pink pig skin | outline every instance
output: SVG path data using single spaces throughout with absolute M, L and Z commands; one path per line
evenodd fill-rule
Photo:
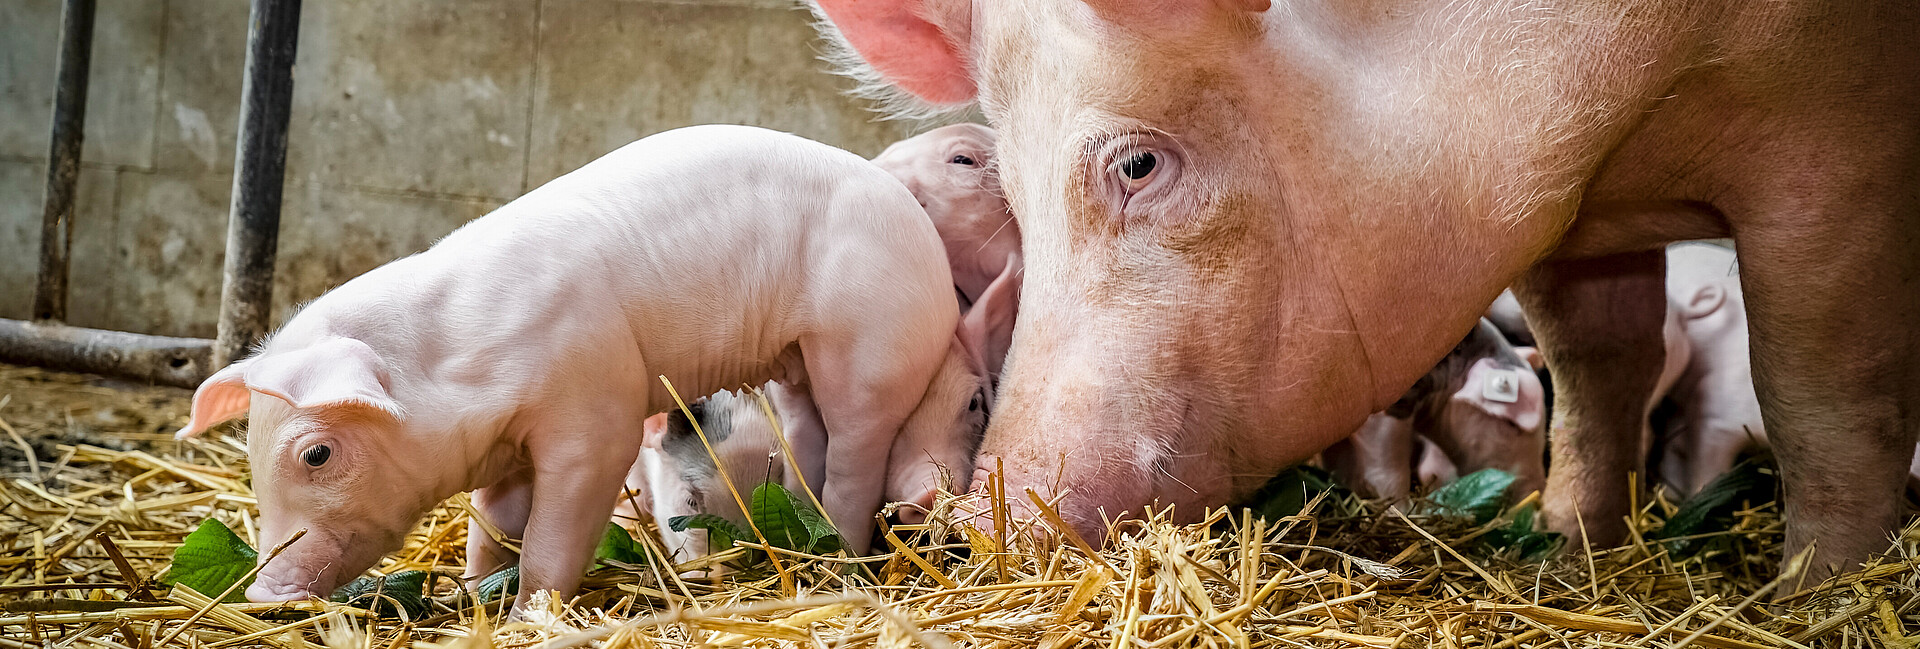
M 1545 481 L 1545 391 L 1536 373 L 1539 357 L 1532 347 L 1512 347 L 1491 321 L 1482 320 L 1459 345 L 1390 409 L 1372 416 L 1352 437 L 1328 449 L 1322 456 L 1337 477 L 1360 493 L 1374 498 L 1399 499 L 1409 494 L 1416 469 L 1416 442 L 1433 445 L 1419 455 L 1420 467 L 1445 461 L 1449 470 L 1469 473 L 1483 469 L 1500 469 L 1516 477 L 1509 491 L 1519 497 L 1539 489 Z M 1488 397 L 1488 384 L 1494 377 L 1512 381 L 1512 403 Z M 1422 484 L 1430 489 L 1435 483 L 1422 474 Z
M 905 523 L 921 521 L 939 489 L 964 491 L 973 473 L 973 460 L 992 400 L 991 379 L 999 374 L 1014 328 L 1021 268 L 1019 232 L 991 171 L 995 135 L 991 129 L 973 123 L 939 128 L 893 144 L 872 162 L 896 177 L 920 202 L 942 240 L 957 291 L 964 300 L 959 336 L 985 352 L 977 361 L 987 375 L 942 372 L 928 392 L 952 400 L 955 418 L 950 426 L 907 427 L 896 440 L 886 470 L 885 500 L 910 505 L 896 510 Z M 776 457 L 780 449 L 758 400 L 730 393 L 715 394 L 700 410 L 703 426 L 733 431 L 716 447 L 736 485 L 773 480 L 796 491 L 800 488 L 784 461 L 766 462 L 765 458 Z M 693 443 L 667 444 L 681 452 L 662 452 L 647 458 L 656 468 L 654 493 L 688 495 L 661 501 L 661 520 L 703 512 L 739 519 L 739 511 L 716 473 L 705 473 L 712 461 Z M 825 452 L 818 416 L 805 388 L 777 382 L 764 387 L 812 489 L 822 486 L 818 470 L 806 469 Z M 662 533 L 683 560 L 704 554 L 707 547 L 701 530 L 677 532 L 665 528 Z M 668 436 L 691 436 L 690 427 L 662 427 L 662 436 L 648 443 L 656 447 Z
M 749 127 L 701 126 L 666 132 L 637 141 L 550 183 L 451 234 L 429 250 L 371 271 L 312 302 L 251 357 L 218 372 L 199 388 L 185 436 L 252 410 L 248 437 L 265 547 L 305 528 L 308 534 L 263 568 L 247 596 L 263 602 L 324 595 L 389 552 L 428 508 L 461 491 L 474 490 L 478 509 L 523 543 L 521 599 L 538 590 L 574 591 L 642 443 L 643 420 L 674 403 L 656 376 L 667 375 L 684 397 L 804 372 L 828 429 L 826 508 L 860 552 L 878 506 L 889 449 L 901 426 L 936 415 L 920 407 L 929 379 L 949 362 L 958 313 L 937 235 L 912 197 L 893 178 L 852 154 L 793 136 Z M 501 558 L 487 555 L 471 562 L 477 576 Z
M 892 144 L 872 161 L 899 179 L 921 203 L 942 239 L 957 290 L 966 298 L 965 310 L 975 332 L 985 332 L 985 365 L 996 385 L 1009 349 L 1017 311 L 1020 277 L 1023 272 L 1020 229 L 1006 202 L 993 167 L 997 134 L 992 130 L 979 124 L 963 123 L 939 128 Z
M 1429 369 L 1504 287 L 1513 287 L 1556 380 L 1553 458 L 1541 509 L 1548 527 L 1603 548 L 1625 540 L 1642 411 L 1662 365 L 1662 244 L 1731 236 L 1742 252 L 1758 392 L 1782 468 L 1787 557 L 1813 544 L 1811 581 L 1885 550 L 1903 515 L 1898 496 L 1920 423 L 1920 73 L 1920 4 L 1909 0 L 1624 0 L 1163 0 L 812 0 L 838 64 L 893 113 L 923 114 L 975 105 L 999 133 L 996 170 L 1023 231 L 1022 317 L 979 462 L 1004 461 L 1008 490 L 1063 494 L 1060 515 L 1097 545 L 1111 516 L 1156 502 L 1190 518 L 1250 494 L 1268 477 L 1342 439 Z
M 1753 381 L 1745 296 L 1741 288 L 1735 252 L 1713 245 L 1683 244 L 1669 247 L 1667 285 L 1670 297 L 1679 313 L 1690 348 L 1687 365 L 1670 395 L 1676 406 L 1658 468 L 1663 482 L 1678 494 L 1691 495 L 1731 468 L 1741 453 L 1749 449 L 1770 447 Z M 1920 453 L 1909 464 L 1910 485 L 1920 485 Z

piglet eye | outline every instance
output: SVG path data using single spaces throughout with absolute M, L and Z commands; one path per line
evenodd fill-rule
M 981 397 L 977 392 L 970 401 L 968 408 L 969 412 L 976 412 L 980 410 L 981 402 Z
M 319 467 L 325 464 L 330 457 L 331 452 L 329 447 L 325 445 L 317 445 L 306 450 L 302 456 L 304 462 L 311 467 Z
M 1120 172 L 1130 180 L 1139 181 L 1148 177 L 1157 166 L 1157 158 L 1152 152 L 1142 151 L 1134 154 L 1120 164 Z
M 977 162 L 972 158 L 963 154 L 957 154 L 952 157 L 948 163 L 969 166 L 974 166 Z

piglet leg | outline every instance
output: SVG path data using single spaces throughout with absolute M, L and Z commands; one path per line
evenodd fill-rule
M 866 341 L 828 339 L 806 349 L 805 359 L 816 405 L 828 432 L 824 487 L 821 496 L 828 517 L 845 538 L 847 550 L 856 555 L 865 555 L 870 548 L 875 516 L 881 504 L 891 448 L 906 419 L 922 398 L 929 370 L 900 365 L 895 356 L 871 351 L 882 348 Z M 864 347 L 865 353 L 853 351 Z
M 507 537 L 516 539 L 524 537 L 531 506 L 531 474 L 524 469 L 509 475 L 493 485 L 474 490 L 471 499 L 476 510 Z M 470 586 L 483 577 L 513 564 L 516 556 L 497 542 L 477 520 L 470 520 L 468 536 L 466 578 Z
M 1415 436 L 1410 421 L 1376 412 L 1349 438 L 1322 452 L 1323 459 L 1336 478 L 1364 496 L 1397 501 L 1403 499 L 1409 494 L 1411 486 L 1412 456 Z
M 1551 438 L 1551 467 L 1543 497 L 1543 511 L 1551 530 L 1568 535 L 1577 549 L 1583 536 L 1597 548 L 1610 546 L 1625 539 L 1630 474 L 1643 466 L 1649 409 L 1665 365 L 1663 327 L 1666 321 L 1665 254 L 1659 249 L 1590 259 L 1543 262 L 1514 287 L 1553 375 L 1556 389 Z
M 826 464 L 827 432 L 821 416 L 808 391 L 810 385 L 792 385 L 782 382 L 768 384 L 767 393 L 770 403 L 780 417 L 782 430 L 792 450 L 794 460 L 800 468 L 806 487 L 812 489 L 816 496 L 821 495 Z M 798 495 L 800 486 L 797 477 L 788 472 L 786 487 Z
M 621 432 L 642 430 L 642 418 L 636 416 L 626 420 L 601 421 L 596 424 L 564 426 L 569 430 L 594 431 L 573 435 L 552 435 L 539 437 L 528 448 L 534 468 L 531 492 L 531 514 L 527 523 L 521 559 L 521 586 L 513 607 L 516 613 L 523 611 L 532 592 L 556 591 L 561 598 L 572 597 L 592 559 L 592 553 L 605 533 L 614 506 L 632 462 L 636 461 L 641 437 Z

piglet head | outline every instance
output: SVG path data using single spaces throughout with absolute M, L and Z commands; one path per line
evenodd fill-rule
M 888 500 L 909 503 L 916 506 L 899 508 L 898 514 L 903 522 L 910 524 L 921 523 L 940 489 L 959 494 L 966 489 L 974 467 L 974 459 L 986 427 L 992 393 L 984 368 L 960 340 L 956 339 L 949 349 L 949 353 L 919 404 L 904 424 L 890 454 L 886 491 Z
M 412 448 L 400 431 L 405 414 L 390 393 L 388 375 L 376 353 L 362 341 L 331 336 L 303 346 L 270 350 L 225 368 L 204 382 L 195 393 L 190 423 L 177 436 L 185 440 L 216 424 L 250 412 L 249 454 L 261 520 L 262 561 L 268 561 L 246 593 L 252 602 L 286 601 L 330 594 L 339 584 L 372 566 L 381 556 L 400 547 L 405 533 L 439 498 L 426 471 L 402 463 L 427 456 L 425 448 Z M 308 532 L 269 561 L 270 552 L 303 528 Z
M 993 405 L 995 387 L 1011 343 L 1023 266 L 1017 252 L 1010 253 L 999 273 L 961 317 L 948 357 L 897 438 L 889 461 L 887 498 L 919 506 L 898 510 L 904 523 L 920 523 L 941 488 L 961 494 L 973 477 L 975 461 Z
M 971 304 L 979 302 L 988 286 L 1006 270 L 1005 263 L 1020 252 L 1021 234 L 992 167 L 996 135 L 991 129 L 977 124 L 965 123 L 943 127 L 893 144 L 872 161 L 904 184 L 927 212 L 945 246 L 956 285 Z
M 1544 486 L 1545 412 L 1544 388 L 1534 370 L 1539 355 L 1529 346 L 1514 349 L 1529 364 L 1517 365 L 1498 357 L 1481 358 L 1473 362 L 1459 388 L 1448 399 L 1440 414 L 1440 419 L 1428 428 L 1429 433 L 1457 464 L 1462 474 L 1492 467 L 1503 470 L 1517 477 L 1509 491 L 1520 496 Z

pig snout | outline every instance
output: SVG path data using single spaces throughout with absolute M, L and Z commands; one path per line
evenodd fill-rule
M 270 560 L 259 570 L 254 582 L 246 588 L 245 595 L 249 601 L 260 603 L 292 601 L 329 596 L 341 583 L 341 569 L 354 558 L 343 555 L 342 546 L 325 535 L 309 532 Z M 262 535 L 262 539 L 277 538 L 270 535 Z M 366 562 L 370 566 L 376 558 Z

